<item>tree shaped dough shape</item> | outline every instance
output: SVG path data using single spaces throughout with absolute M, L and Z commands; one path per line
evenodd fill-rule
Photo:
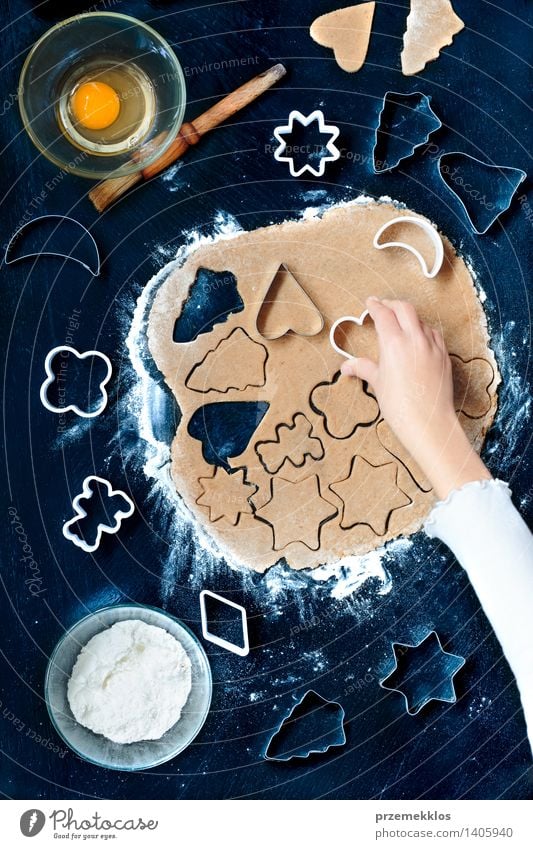
M 221 467 L 217 467 L 212 477 L 199 478 L 199 482 L 203 489 L 202 495 L 197 499 L 196 503 L 209 509 L 209 518 L 212 523 L 224 518 L 232 525 L 237 525 L 241 513 L 253 514 L 253 508 L 249 500 L 254 495 L 258 488 L 255 484 L 249 483 L 245 480 L 245 469 L 239 469 L 231 474 Z
M 489 389 L 493 382 L 495 377 L 494 371 L 489 362 L 482 358 L 476 358 L 466 361 L 460 357 L 452 354 L 451 358 L 454 384 L 454 399 L 456 411 L 462 413 L 470 418 L 480 418 L 490 410 L 492 400 Z
M 289 332 L 308 337 L 317 335 L 322 330 L 324 323 L 323 317 L 311 299 L 300 285 L 286 265 L 282 263 L 279 267 L 269 287 L 258 314 L 256 323 L 257 329 L 261 336 L 268 340 L 276 340 Z
M 332 437 L 338 439 L 346 439 L 353 435 L 358 427 L 368 425 L 376 421 L 379 415 L 379 407 L 375 398 L 368 392 L 364 390 L 362 381 L 356 378 L 346 377 L 339 372 L 334 378 L 332 382 L 318 384 L 311 393 L 310 402 L 312 409 L 324 417 L 324 426 L 327 433 Z
M 217 347 L 209 351 L 201 362 L 197 363 L 192 370 L 186 380 L 186 386 L 194 391 L 203 393 L 214 392 L 225 393 L 231 390 L 243 390 L 249 387 L 263 387 L 266 381 L 265 366 L 268 356 L 266 348 L 262 345 L 252 340 L 243 329 L 238 327 L 233 330 L 228 336 L 220 341 Z
M 356 72 L 363 66 L 368 48 L 375 6 L 375 2 L 368 2 L 336 10 L 318 17 L 312 24 L 310 30 L 311 38 L 320 45 L 333 49 L 336 62 L 344 70 L 348 72 Z
M 318 550 L 320 545 L 320 532 L 323 524 L 337 515 L 339 510 L 321 496 L 318 476 L 314 475 L 297 482 L 291 482 L 275 476 L 271 482 L 271 498 L 265 505 L 256 511 L 256 518 L 270 525 L 273 535 L 273 550 L 278 551 L 293 543 L 300 542 L 311 550 Z
M 410 8 L 403 40 L 403 49 L 401 55 L 402 74 L 407 75 L 413 75 L 422 71 L 427 63 L 438 58 L 442 48 L 451 44 L 454 36 L 464 28 L 464 23 L 455 13 L 450 0 L 411 0 Z
M 386 533 L 391 513 L 395 510 L 410 504 L 411 500 L 397 485 L 398 465 L 391 462 L 376 467 L 360 456 L 354 456 L 348 477 L 330 485 L 330 489 L 344 502 L 341 524 L 341 528 L 347 530 L 358 524 L 369 525 L 378 536 Z
M 312 436 L 312 426 L 304 414 L 298 412 L 293 418 L 293 425 L 281 424 L 276 427 L 276 440 L 257 442 L 256 451 L 267 471 L 272 474 L 276 474 L 287 461 L 297 468 L 305 464 L 307 457 L 317 460 L 323 459 L 324 449 L 320 439 Z

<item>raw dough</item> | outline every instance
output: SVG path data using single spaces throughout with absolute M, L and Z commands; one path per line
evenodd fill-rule
M 464 28 L 464 23 L 455 13 L 450 0 L 411 0 L 410 8 L 403 40 L 403 49 L 401 55 L 402 74 L 407 75 L 413 75 L 422 71 L 427 63 L 438 58 L 441 49 L 451 44 L 454 36 Z
M 202 361 L 196 364 L 187 379 L 186 384 L 188 388 L 203 393 L 214 392 L 225 393 L 232 389 L 243 390 L 249 386 L 261 387 L 266 383 L 265 366 L 268 355 L 265 347 L 251 340 L 241 328 L 236 328 L 231 334 L 220 342 L 214 350 L 209 351 Z
M 348 555 L 365 553 L 400 534 L 409 534 L 420 528 L 435 499 L 426 482 L 399 442 L 392 437 L 367 386 L 355 380 L 346 390 L 345 405 L 350 411 L 350 423 L 343 418 L 339 397 L 342 387 L 338 375 L 342 359 L 329 345 L 329 330 L 334 320 L 345 314 L 361 315 L 368 295 L 411 300 L 423 319 L 442 331 L 450 351 L 464 362 L 480 360 L 459 383 L 464 409 L 481 417 L 464 417 L 471 441 L 479 448 L 496 411 L 499 374 L 489 342 L 484 313 L 467 267 L 444 237 L 445 260 L 437 278 L 426 279 L 415 256 L 405 250 L 376 250 L 371 242 L 379 227 L 394 216 L 417 214 L 388 203 L 370 202 L 335 206 L 320 217 L 274 225 L 200 246 L 158 286 L 148 319 L 148 346 L 155 361 L 183 412 L 171 449 L 171 473 L 175 487 L 193 515 L 230 558 L 262 572 L 283 556 L 293 568 L 313 567 Z M 257 425 L 240 456 L 229 456 L 229 467 L 246 473 L 226 482 L 239 486 L 239 493 L 226 489 L 230 518 L 215 519 L 223 508 L 219 488 L 227 476 L 217 471 L 217 498 L 212 521 L 204 504 L 207 481 L 215 476 L 215 466 L 205 459 L 200 438 L 193 438 L 187 428 L 192 415 L 204 416 L 203 405 L 217 401 L 223 419 L 225 402 L 262 403 Z M 193 391 L 184 384 L 193 367 L 238 327 L 268 351 L 265 386 L 228 391 L 220 399 Z M 188 344 L 173 342 L 173 326 L 188 298 L 199 267 L 235 274 L 244 309 Z M 266 341 L 256 330 L 257 315 L 276 269 L 284 261 L 325 319 L 325 327 L 311 338 L 291 333 Z M 294 423 L 302 424 L 302 444 L 284 449 L 303 466 L 286 460 L 275 472 L 280 456 L 268 471 L 257 452 L 271 442 L 278 452 Z M 349 346 L 363 356 L 377 357 L 377 342 L 373 321 L 346 326 Z M 358 456 L 366 463 L 358 463 L 359 519 L 352 509 L 348 521 L 340 483 L 348 478 Z M 383 515 L 376 517 L 372 506 L 376 491 L 384 494 Z M 296 323 L 307 314 L 305 304 L 297 305 L 291 323 Z M 320 442 L 324 453 L 308 452 L 310 436 Z M 392 464 L 383 479 L 374 470 Z M 494 376 L 487 390 L 487 371 Z M 253 504 L 253 512 L 246 512 L 246 504 Z
M 310 30 L 311 38 L 320 45 L 334 49 L 336 63 L 344 70 L 348 72 L 356 72 L 363 66 L 367 53 L 375 7 L 375 2 L 368 2 L 336 10 L 318 17 L 312 24 Z

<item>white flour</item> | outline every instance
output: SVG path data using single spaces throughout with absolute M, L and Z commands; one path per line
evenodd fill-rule
M 162 628 L 146 624 L 139 620 L 126 620 L 117 623 L 93 637 L 81 651 L 74 666 L 67 690 L 68 700 L 75 719 L 83 726 L 117 743 L 129 743 L 144 740 L 157 740 L 178 721 L 191 689 L 191 661 L 179 641 Z

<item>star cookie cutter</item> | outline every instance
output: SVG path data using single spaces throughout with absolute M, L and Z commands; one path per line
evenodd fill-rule
M 379 174 L 389 172 L 398 166 L 400 162 L 413 156 L 417 149 L 427 143 L 431 135 L 442 127 L 442 122 L 430 105 L 431 97 L 419 91 L 404 93 L 389 90 L 385 94 L 378 117 L 372 152 L 372 165 L 374 173 Z M 426 128 L 420 133 L 420 141 L 414 141 L 410 139 L 401 139 L 410 151 L 396 158 L 392 164 L 387 164 L 387 159 L 378 159 L 379 149 L 384 146 L 383 140 L 388 136 L 398 139 L 400 137 L 394 137 L 392 131 L 397 125 L 386 124 L 386 119 L 389 114 L 393 114 L 394 107 L 402 107 L 413 112 L 411 118 L 413 125 L 417 119 L 425 122 Z M 415 103 L 412 107 L 408 105 L 409 101 Z M 377 167 L 380 162 L 384 167 Z M 389 125 L 390 130 L 386 132 Z
M 519 185 L 525 180 L 527 173 L 521 169 L 510 166 L 493 165 L 461 151 L 452 151 L 443 154 L 438 158 L 437 167 L 439 177 L 448 190 L 459 202 L 465 214 L 472 231 L 478 235 L 484 235 L 501 215 L 509 209 Z M 508 174 L 514 174 L 506 193 L 500 193 L 500 203 L 489 202 L 495 209 L 495 214 L 489 218 L 485 226 L 477 226 L 474 217 L 462 198 L 446 180 L 443 174 L 443 160 L 459 156 L 486 169 Z M 480 191 L 465 182 L 463 177 L 455 177 L 455 172 L 450 179 L 459 186 L 468 186 L 474 191 Z M 488 209 L 489 205 L 484 197 L 482 199 L 476 198 L 472 195 L 473 200 L 477 200 L 480 207 L 484 206 Z
M 79 264 L 96 277 L 100 275 L 101 265 L 98 247 L 94 238 L 89 230 L 76 219 L 66 215 L 54 214 L 48 214 L 33 218 L 18 228 L 11 237 L 5 249 L 4 256 L 4 261 L 7 266 L 26 259 L 44 256 L 52 256 L 71 260 Z M 24 232 L 44 222 L 53 220 L 65 221 L 75 225 L 82 231 L 82 235 L 73 248 L 77 247 L 83 237 L 88 236 L 94 250 L 95 258 L 95 269 L 82 259 L 73 255 L 51 250 L 33 251 L 19 256 L 11 257 L 14 247 Z M 59 222 L 54 234 L 59 226 Z
M 326 124 L 322 110 L 316 110 L 306 117 L 296 109 L 289 113 L 288 124 L 275 127 L 274 134 L 279 146 L 274 153 L 274 158 L 279 162 L 288 162 L 291 175 L 296 178 L 306 171 L 308 171 L 315 176 L 320 177 L 324 175 L 326 163 L 335 161 L 340 158 L 340 151 L 334 143 L 340 134 L 339 128 L 334 125 Z M 284 154 L 287 148 L 287 143 L 282 136 L 293 133 L 295 120 L 304 127 L 308 127 L 313 121 L 318 121 L 318 127 L 320 135 L 331 135 L 330 141 L 323 147 L 330 153 L 320 157 L 318 168 L 308 163 L 304 164 L 301 168 L 297 169 L 292 156 Z
M 442 239 L 435 227 L 429 222 L 424 219 L 413 216 L 398 216 L 388 221 L 379 228 L 374 237 L 373 245 L 376 249 L 380 250 L 392 247 L 397 247 L 402 248 L 410 252 L 418 259 L 424 276 L 430 279 L 435 277 L 441 269 L 444 257 L 444 249 Z M 413 246 L 408 243 L 400 241 L 380 242 L 382 236 L 391 226 L 408 223 L 421 229 L 428 235 L 435 250 L 435 257 L 431 269 L 429 269 L 425 259 L 419 251 Z
M 123 519 L 130 517 L 135 509 L 134 501 L 123 491 L 113 489 L 111 483 L 107 480 L 97 476 L 87 476 L 83 482 L 82 492 L 75 497 L 72 503 L 75 515 L 63 525 L 63 533 L 64 537 L 86 552 L 91 553 L 97 550 L 100 544 L 103 533 L 115 534 L 119 531 Z M 93 481 L 103 485 L 107 490 L 108 497 L 120 496 L 124 499 L 128 506 L 126 510 L 117 510 L 113 516 L 114 524 L 110 525 L 103 523 L 98 524 L 94 543 L 90 544 L 78 534 L 70 530 L 71 526 L 77 524 L 79 520 L 87 517 L 88 513 L 80 504 L 82 500 L 88 500 L 94 496 L 94 492 L 90 485 Z
M 295 759 L 306 759 L 313 754 L 321 754 L 327 752 L 330 748 L 343 746 L 346 742 L 346 736 L 344 728 L 345 711 L 341 704 L 335 701 L 327 700 L 314 690 L 309 689 L 303 695 L 291 708 L 276 728 L 270 737 L 264 755 L 265 760 L 285 762 Z M 305 742 L 300 742 L 291 748 L 279 751 L 276 755 L 272 753 L 276 742 L 283 738 L 284 731 L 290 733 L 291 727 L 295 729 L 298 723 L 303 723 L 311 721 L 311 728 L 308 733 L 309 737 Z M 328 712 L 333 719 L 332 727 L 323 731 L 320 725 L 324 720 L 324 711 Z M 306 703 L 311 705 L 301 717 L 299 711 Z M 323 711 L 319 716 L 318 711 Z
M 94 349 L 80 354 L 77 350 L 70 346 L 57 346 L 50 350 L 45 359 L 45 371 L 47 376 L 40 389 L 40 398 L 44 407 L 51 412 L 58 414 L 63 414 L 70 411 L 83 418 L 89 419 L 99 416 L 107 406 L 108 396 L 105 388 L 112 375 L 112 365 L 108 356 Z M 82 360 L 93 356 L 100 359 L 106 364 L 106 375 L 99 385 L 102 400 L 96 409 L 89 411 L 83 410 L 74 404 L 58 407 L 52 404 L 48 398 L 48 388 L 58 379 L 52 370 L 52 363 L 56 356 L 63 352 L 74 355 L 77 359 Z
M 337 345 L 335 338 L 336 332 L 340 325 L 347 323 L 353 323 L 358 326 L 362 326 L 365 320 L 370 314 L 368 309 L 363 311 L 359 317 L 351 316 L 343 316 L 335 321 L 332 325 L 330 330 L 329 339 L 331 345 L 334 350 L 342 356 L 350 360 L 355 358 L 354 355 L 350 354 Z
M 432 630 L 421 640 L 416 644 L 392 642 L 391 646 L 394 658 L 394 667 L 385 677 L 379 680 L 379 686 L 385 690 L 400 693 L 404 699 L 406 711 L 411 716 L 417 715 L 423 707 L 433 700 L 451 703 L 455 703 L 457 699 L 454 683 L 454 678 L 457 673 L 465 664 L 465 658 L 445 651 L 442 646 L 440 639 L 436 631 Z M 393 677 L 400 667 L 399 661 L 404 654 L 408 655 L 410 649 L 416 650 L 422 647 L 430 648 L 429 641 L 437 642 L 435 648 L 441 661 L 446 660 L 447 667 L 444 679 L 442 678 L 431 680 L 431 669 L 426 668 L 423 680 L 418 689 L 418 694 L 413 707 L 410 703 L 409 695 L 399 686 L 387 686 L 386 682 Z M 415 679 L 416 685 L 416 671 L 405 680 Z M 422 665 L 423 670 L 430 663 L 431 658 Z M 408 650 L 401 652 L 396 649 Z M 441 695 L 435 695 L 438 691 Z
M 208 590 L 202 590 L 200 593 L 200 605 L 202 636 L 208 641 L 216 645 L 242 657 L 248 656 L 250 650 L 248 632 L 246 611 L 244 607 L 226 598 Z M 239 611 L 241 615 L 241 624 L 243 639 L 243 646 L 240 646 L 209 631 L 205 597 L 211 598 L 221 603 Z

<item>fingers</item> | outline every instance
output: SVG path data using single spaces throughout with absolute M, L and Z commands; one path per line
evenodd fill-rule
M 390 335 L 398 334 L 400 330 L 400 326 L 394 312 L 383 302 L 374 297 L 367 298 L 367 308 L 374 322 L 380 342 L 385 340 Z
M 375 386 L 375 380 L 377 376 L 378 366 L 374 361 L 364 358 L 352 358 L 349 360 L 345 360 L 341 366 L 341 373 L 346 376 L 357 377 Z
M 399 300 L 391 300 L 385 299 L 381 302 L 392 311 L 395 315 L 400 328 L 411 335 L 415 334 L 421 330 L 421 323 L 414 306 L 408 302 Z

